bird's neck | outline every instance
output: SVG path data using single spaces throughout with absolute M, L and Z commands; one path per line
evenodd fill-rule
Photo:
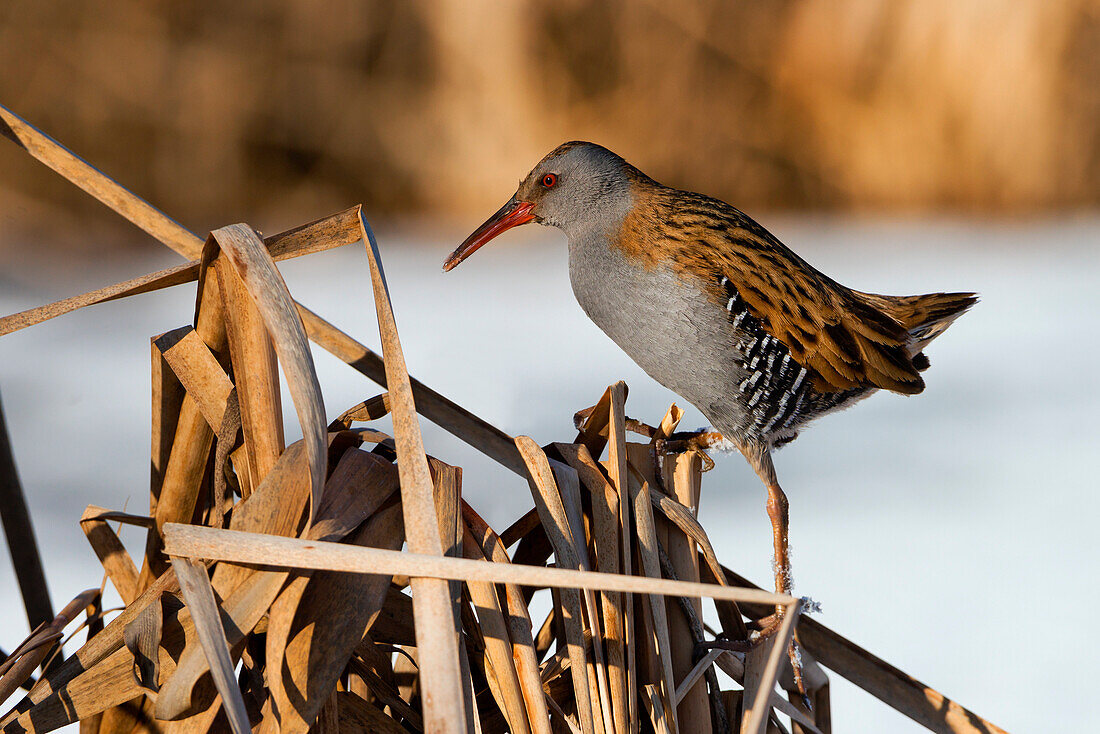
M 609 320 L 615 317 L 617 297 L 613 293 L 630 266 L 621 249 L 616 244 L 625 212 L 612 222 L 593 222 L 583 226 L 574 226 L 567 232 L 569 252 L 569 271 L 572 288 L 579 303 L 593 321 L 607 332 Z

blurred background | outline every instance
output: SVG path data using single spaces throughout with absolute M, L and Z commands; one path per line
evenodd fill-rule
M 716 195 L 749 212 L 817 267 L 853 287 L 880 293 L 979 290 L 984 301 L 931 348 L 927 391 L 914 400 L 886 394 L 822 421 L 776 459 L 791 502 L 795 589 L 824 603 L 821 621 L 1012 732 L 1088 727 L 1092 686 L 1085 667 L 1100 649 L 1091 609 L 1097 608 L 1096 465 L 1100 395 L 1092 386 L 1100 289 L 1100 3 L 1096 0 L 822 0 L 554 2 L 307 0 L 215 2 L 5 0 L 0 9 L 0 101 L 198 233 L 241 220 L 271 234 L 362 202 L 380 238 L 410 369 L 415 376 L 503 429 L 544 442 L 572 439 L 571 416 L 619 378 L 631 384 L 630 415 L 654 423 L 676 397 L 651 381 L 586 319 L 569 294 L 563 238 L 532 226 L 502 237 L 446 277 L 438 271 L 443 257 L 512 193 L 516 182 L 552 146 L 578 137 L 605 144 L 663 183 Z M 148 337 L 189 321 L 195 292 L 187 287 L 89 309 L 0 339 L 0 391 L 57 607 L 99 579 L 99 566 L 76 525 L 86 503 L 143 512 L 148 480 Z M 178 263 L 175 257 L 6 141 L 0 141 L 0 311 L 10 313 Z M 705 479 L 702 518 L 724 560 L 764 586 L 769 585 L 770 539 L 762 489 L 739 457 L 728 457 Z M 295 296 L 369 345 L 377 346 L 363 253 L 347 248 L 281 266 Z M 499 528 L 531 506 L 525 485 L 430 425 L 428 450 L 466 469 L 464 494 Z M 834 676 L 834 723 L 845 732 L 918 732 L 915 725 Z M 317 363 L 331 416 L 379 390 L 320 352 Z M 9 649 L 26 635 L 11 570 L 0 563 L 0 648 Z M 287 404 L 288 439 L 300 434 Z M 690 409 L 685 427 L 706 422 Z
M 206 230 L 232 218 L 295 222 L 361 201 L 377 216 L 469 215 L 497 205 L 516 179 L 553 146 L 572 138 L 590 139 L 615 150 L 659 180 L 723 197 L 744 209 L 983 214 L 1014 217 L 1094 207 L 1100 199 L 1100 4 L 1093 0 L 761 0 L 753 2 L 583 1 L 399 0 L 244 0 L 227 5 L 215 2 L 6 0 L 0 7 L 0 60 L 4 103 L 192 226 Z M 0 157 L 0 192 L 4 232 L 48 230 L 50 244 L 75 236 L 74 220 L 95 211 L 95 204 L 19 156 Z

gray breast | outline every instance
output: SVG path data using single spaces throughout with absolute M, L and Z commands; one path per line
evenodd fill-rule
M 724 277 L 718 284 L 728 295 L 723 309 L 704 293 L 705 284 L 683 279 L 667 268 L 647 269 L 626 261 L 621 250 L 611 245 L 606 235 L 595 234 L 584 237 L 570 237 L 570 274 L 574 295 L 589 317 L 653 378 L 694 405 L 726 436 L 733 439 L 773 445 L 793 438 L 797 426 L 814 416 L 815 401 L 804 369 L 796 363 L 782 343 L 768 335 L 746 308 L 732 284 Z

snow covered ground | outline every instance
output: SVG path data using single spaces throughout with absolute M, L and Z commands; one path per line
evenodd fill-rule
M 918 398 L 882 394 L 812 426 L 775 460 L 790 499 L 795 590 L 823 603 L 819 620 L 1011 732 L 1085 727 L 1092 690 L 1088 664 L 1099 650 L 1092 616 L 1100 601 L 1094 578 L 1100 554 L 1095 529 L 1100 503 L 1095 472 L 1100 397 L 1091 374 L 1100 357 L 1095 319 L 1100 310 L 1100 222 L 1094 219 L 1009 225 L 781 218 L 763 222 L 810 262 L 847 285 L 884 294 L 976 289 L 983 301 L 929 349 L 928 389 Z M 377 227 L 409 369 L 421 380 L 509 433 L 532 435 L 539 443 L 573 438 L 572 412 L 595 401 L 607 385 L 622 378 L 631 386 L 628 414 L 655 423 L 676 397 L 652 381 L 587 320 L 570 294 L 563 241 L 557 232 L 529 226 L 493 242 L 449 275 L 440 271 L 441 260 L 466 233 L 458 228 Z M 189 322 L 195 288 L 185 287 L 94 307 L 0 339 L 0 389 L 17 460 L 38 532 L 56 607 L 99 580 L 101 571 L 76 522 L 86 504 L 147 512 L 149 428 L 149 336 Z M 766 587 L 770 582 L 770 535 L 762 488 L 740 457 L 728 456 L 704 479 L 701 518 L 724 561 Z M 0 271 L 0 312 L 9 313 L 176 263 L 171 254 L 151 247 L 148 256 L 110 254 L 58 263 L 6 261 Z M 294 296 L 365 343 L 378 348 L 366 260 L 360 248 L 347 248 L 281 265 Z M 531 506 L 527 485 L 448 434 L 425 424 L 428 451 L 464 468 L 464 495 L 499 529 Z M 923 730 L 834 675 L 833 712 L 837 732 L 906 732 Z M 316 353 L 329 416 L 381 390 L 325 352 Z M 0 647 L 10 650 L 27 632 L 10 564 L 0 563 Z M 683 402 L 686 428 L 706 422 Z M 287 439 L 301 435 L 287 402 Z M 140 554 L 137 533 L 122 537 Z

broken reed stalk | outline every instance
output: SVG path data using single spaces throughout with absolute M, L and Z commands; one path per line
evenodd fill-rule
M 93 605 L 100 592 L 97 588 L 87 590 L 78 594 L 50 623 L 40 625 L 0 666 L 0 701 L 6 700 L 27 680 L 35 668 L 44 661 L 53 648 L 54 644 L 60 641 L 63 629 L 81 613 Z
M 514 439 L 407 376 L 377 247 L 359 207 L 262 241 L 244 224 L 217 230 L 206 244 L 2 107 L 0 132 L 187 258 L 191 264 L 0 320 L 0 334 L 97 301 L 199 279 L 194 326 L 172 330 L 153 340 L 150 516 L 87 509 L 81 526 L 127 606 L 40 681 L 0 721 L 3 731 L 48 731 L 79 720 L 83 732 L 130 732 L 141 720 L 158 719 L 166 729 L 413 731 L 708 731 L 724 718 L 744 732 L 762 732 L 780 711 L 802 731 L 829 731 L 827 679 L 812 660 L 808 664 L 812 714 L 774 689 L 786 664 L 785 648 L 798 616 L 798 601 L 755 590 L 723 568 L 695 515 L 700 469 L 696 457 L 670 457 L 671 474 L 660 481 L 651 461 L 653 438 L 673 430 L 675 409 L 654 429 L 625 418 L 625 384 L 613 385 L 589 414 L 575 442 L 540 448 L 528 439 Z M 385 356 L 375 354 L 290 298 L 273 260 L 358 241 L 366 244 Z M 798 626 L 806 650 L 936 731 L 1000 731 L 809 619 Z M 427 417 L 529 480 L 536 507 L 499 536 L 461 498 L 460 470 L 425 455 L 414 412 Z M 305 335 L 391 391 L 327 427 Z M 272 372 L 284 368 L 305 439 L 283 448 Z M 726 641 L 697 661 L 681 647 L 697 650 L 699 598 L 713 598 Z M 745 647 L 752 623 L 779 602 L 790 609 L 777 638 L 744 654 L 721 646 Z M 149 536 L 140 572 L 108 522 L 144 526 Z M 528 608 L 533 587 L 559 589 L 546 623 L 535 633 Z M 395 439 L 373 429 L 351 429 L 352 418 L 374 420 L 393 410 Z M 36 637 L 10 661 L 9 675 L 52 642 L 53 634 Z M 710 666 L 719 666 L 741 689 L 722 690 Z M 628 424 L 650 442 L 628 444 Z M 407 539 L 413 553 L 396 552 Z

